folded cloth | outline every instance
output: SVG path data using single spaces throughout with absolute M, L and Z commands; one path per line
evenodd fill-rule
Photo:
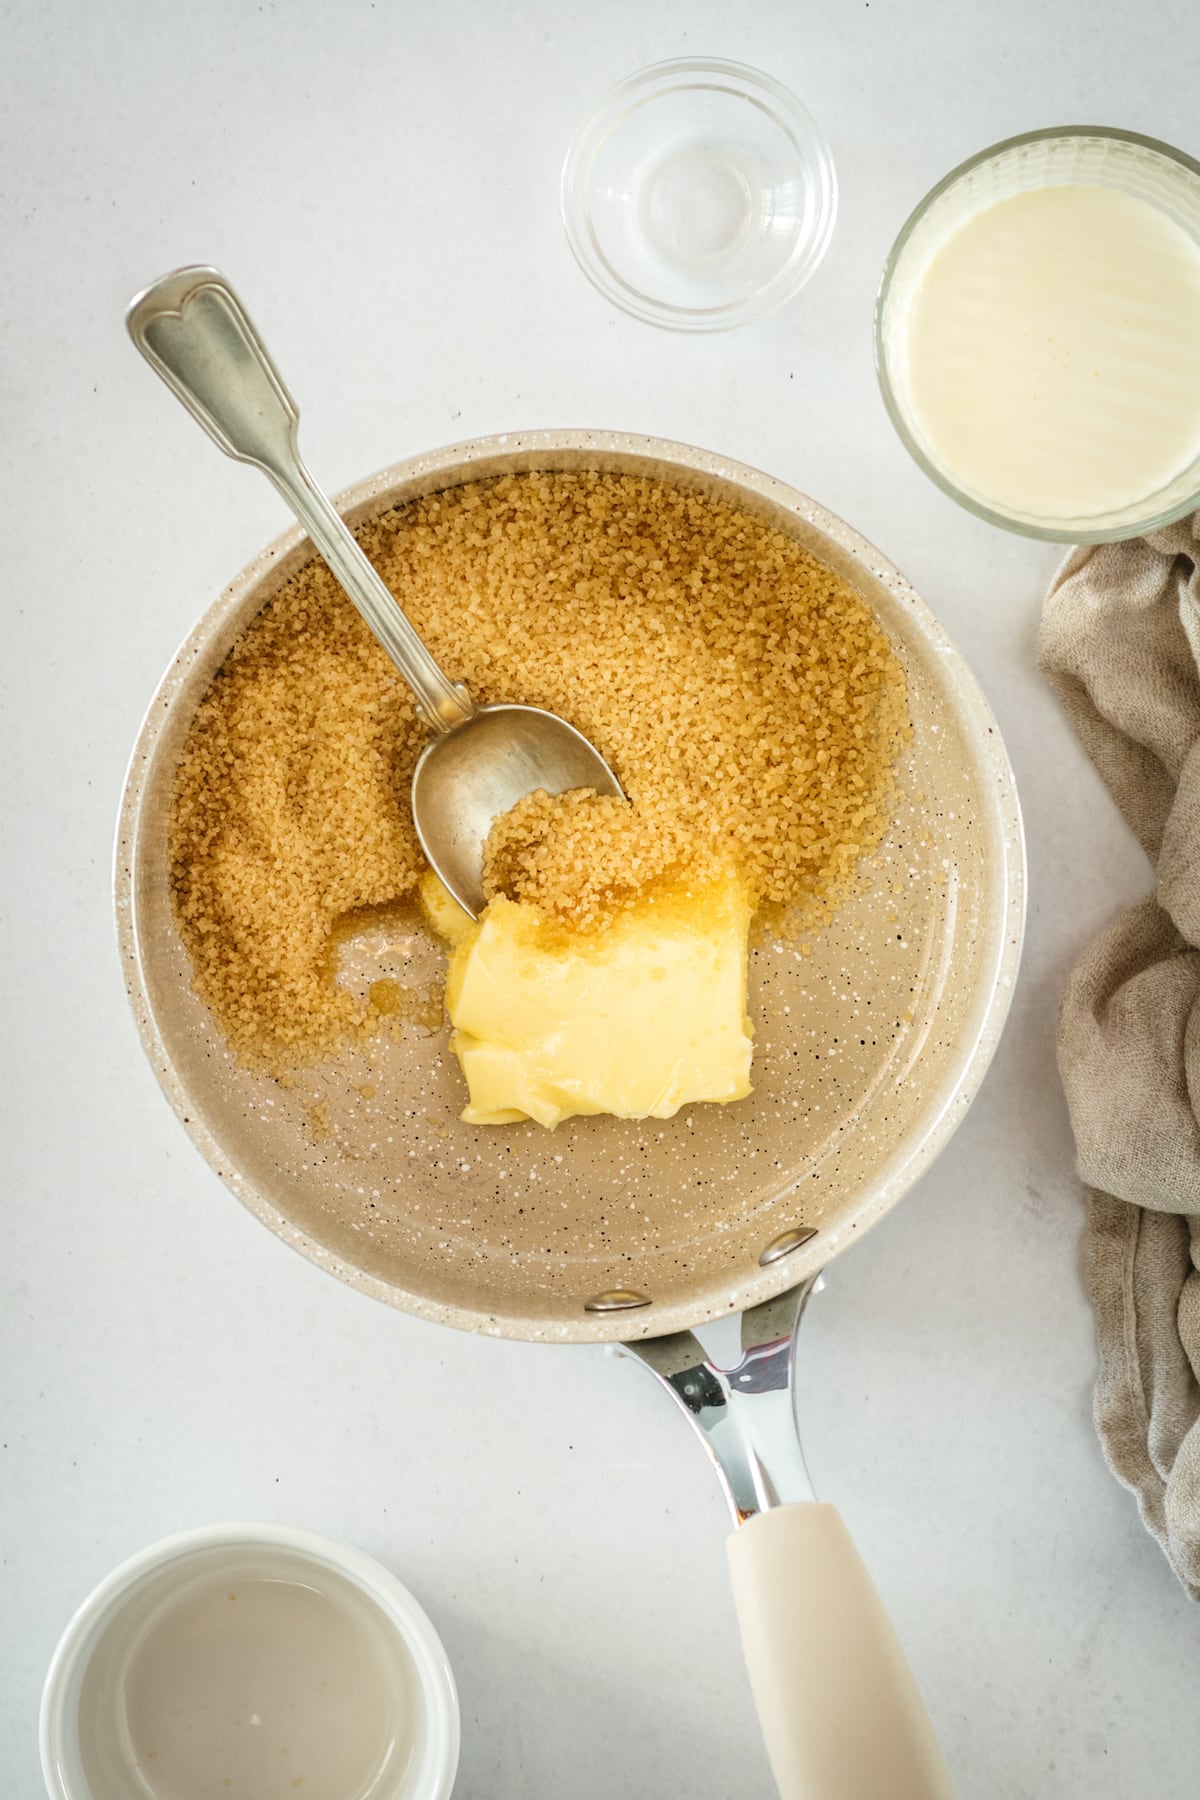
M 1069 978 L 1059 1015 L 1058 1058 L 1077 1146 L 1079 1171 L 1087 1185 L 1087 1274 L 1100 1348 L 1094 1419 L 1112 1472 L 1137 1496 L 1142 1517 L 1192 1597 L 1200 1600 L 1200 514 L 1140 540 L 1073 550 L 1054 580 L 1043 613 L 1039 657 L 1080 738 L 1156 868 L 1156 890 L 1092 943 Z

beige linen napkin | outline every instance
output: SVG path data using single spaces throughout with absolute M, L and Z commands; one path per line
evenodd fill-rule
M 1192 1597 L 1200 1600 L 1200 521 L 1200 514 L 1141 540 L 1074 550 L 1058 573 L 1045 602 L 1039 656 L 1082 741 L 1156 868 L 1156 890 L 1092 943 L 1068 980 L 1059 1019 L 1058 1058 L 1077 1144 L 1079 1172 L 1088 1185 L 1087 1270 L 1100 1347 L 1094 1418 L 1112 1471 L 1137 1495 L 1141 1514 Z

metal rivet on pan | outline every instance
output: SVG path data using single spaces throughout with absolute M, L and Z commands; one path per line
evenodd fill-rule
M 584 1311 L 598 1313 L 637 1309 L 647 1306 L 651 1304 L 649 1297 L 631 1290 L 616 1289 L 603 1292 L 584 1302 Z
M 800 1246 L 807 1243 L 817 1235 L 817 1230 L 813 1227 L 800 1226 L 787 1229 L 779 1234 L 768 1243 L 761 1253 L 759 1259 L 760 1265 L 767 1266 L 779 1260 Z

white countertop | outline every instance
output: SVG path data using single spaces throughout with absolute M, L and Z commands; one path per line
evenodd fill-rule
M 1199 150 L 1200 55 L 1189 0 L 1012 0 L 1011 5 L 685 0 L 412 5 L 45 1 L 9 9 L 4 29 L 0 482 L 7 507 L 3 730 L 8 896 L 2 940 L 8 1169 L 3 1202 L 0 1502 L 0 1788 L 36 1793 L 36 1701 L 46 1661 L 71 1607 L 112 1564 L 152 1538 L 216 1518 L 284 1519 L 353 1541 L 379 1556 L 418 1593 L 445 1638 L 461 1688 L 465 1732 L 458 1800 L 768 1800 L 772 1790 L 740 1664 L 724 1568 L 722 1500 L 698 1447 L 637 1368 L 601 1353 L 475 1340 L 401 1316 L 317 1273 L 242 1210 L 184 1138 L 141 1056 L 119 979 L 108 891 L 111 832 L 129 746 L 160 671 L 211 596 L 286 520 L 268 484 L 218 457 L 125 342 L 120 313 L 131 292 L 172 264 L 213 260 L 240 285 L 302 403 L 310 466 L 332 489 L 412 451 L 492 431 L 575 425 L 643 430 L 718 449 L 775 473 L 844 515 L 904 569 L 969 656 L 1006 732 L 1027 812 L 1032 886 L 1027 958 L 1008 1033 L 970 1118 L 920 1187 L 833 1271 L 805 1326 L 803 1427 L 817 1488 L 842 1506 L 911 1654 L 964 1800 L 1183 1800 L 1200 1790 L 1200 1620 L 1102 1461 L 1089 1418 L 1094 1342 L 1081 1280 L 1081 1200 L 1052 1046 L 1062 976 L 1092 931 L 1147 887 L 1148 870 L 1034 669 L 1034 625 L 1056 552 L 987 529 L 934 491 L 892 437 L 871 372 L 871 297 L 891 237 L 922 192 L 954 163 L 997 138 L 1046 123 L 1113 122 Z M 574 123 L 612 81 L 645 62 L 688 52 L 726 55 L 770 69 L 819 114 L 838 161 L 842 206 L 832 250 L 808 291 L 772 321 L 717 338 L 670 337 L 618 315 L 578 275 L 557 223 L 557 168 Z

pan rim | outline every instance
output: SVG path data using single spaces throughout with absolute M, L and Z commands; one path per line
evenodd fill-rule
M 739 461 L 672 440 L 612 431 L 556 429 L 501 434 L 468 440 L 402 460 L 357 481 L 333 496 L 340 513 L 360 509 L 397 487 L 444 473 L 469 481 L 471 467 L 499 457 L 582 452 L 665 464 L 724 481 L 792 514 L 829 540 L 886 587 L 913 617 L 924 639 L 952 674 L 955 697 L 988 780 L 995 814 L 996 947 L 987 976 L 978 983 L 983 1005 L 976 1034 L 955 1059 L 956 1079 L 939 1087 L 937 1110 L 913 1142 L 904 1142 L 870 1183 L 871 1192 L 853 1220 L 821 1230 L 812 1242 L 715 1290 L 634 1312 L 581 1313 L 571 1322 L 504 1315 L 438 1300 L 365 1272 L 296 1225 L 228 1155 L 186 1090 L 159 1027 L 142 969 L 135 880 L 143 795 L 163 725 L 191 670 L 265 575 L 304 544 L 306 534 L 296 525 L 277 537 L 240 570 L 187 634 L 155 690 L 138 732 L 127 768 L 114 844 L 113 888 L 118 944 L 125 984 L 143 1050 L 178 1120 L 215 1173 L 247 1209 L 305 1258 L 359 1291 L 418 1317 L 480 1334 L 524 1341 L 614 1342 L 684 1330 L 771 1299 L 823 1267 L 902 1199 L 944 1148 L 976 1096 L 1000 1040 L 1016 986 L 1026 919 L 1026 856 L 1023 823 L 1014 774 L 998 725 L 975 675 L 928 605 L 889 559 L 845 521 L 791 485 Z

